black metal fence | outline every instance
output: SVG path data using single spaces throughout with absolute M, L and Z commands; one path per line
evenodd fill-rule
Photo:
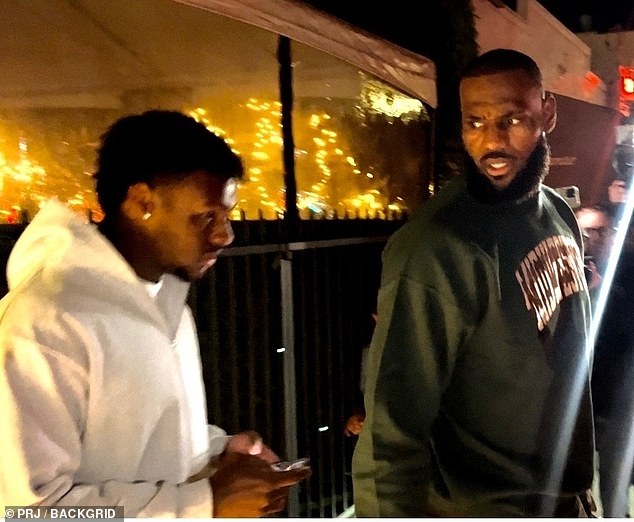
M 345 422 L 358 403 L 361 352 L 371 337 L 380 273 L 381 255 L 386 239 L 403 221 L 349 219 L 301 221 L 298 236 L 306 241 L 285 243 L 283 222 L 235 222 L 237 246 L 227 249 L 213 270 L 192 289 L 191 302 L 198 324 L 210 420 L 231 432 L 252 428 L 257 429 L 274 450 L 285 457 L 310 456 L 313 470 L 311 478 L 299 487 L 291 498 L 288 516 L 334 518 L 353 503 L 350 470 L 354 440 L 344 436 Z
M 283 221 L 237 221 L 233 223 L 236 234 L 235 245 L 225 250 L 214 269 L 192 287 L 190 301 L 199 331 L 203 371 L 207 392 L 209 421 L 232 433 L 246 429 L 256 429 L 280 457 L 310 456 L 313 475 L 292 492 L 287 516 L 331 518 L 344 512 L 353 503 L 350 470 L 354 440 L 344 436 L 345 422 L 358 403 L 361 352 L 371 337 L 380 274 L 381 252 L 388 236 L 402 224 L 402 220 L 362 219 L 302 220 L 294 237 L 302 240 L 289 242 Z M 0 230 L 0 251 L 2 266 L 2 295 L 5 291 L 4 268 L 10 249 L 24 225 L 1 225 Z

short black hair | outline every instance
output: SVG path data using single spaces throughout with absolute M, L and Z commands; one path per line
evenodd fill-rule
M 634 146 L 628 144 L 620 143 L 615 146 L 613 157 L 612 165 L 615 172 L 615 180 L 625 181 L 629 183 L 634 172 Z
M 177 181 L 200 169 L 223 180 L 243 177 L 243 165 L 241 160 L 225 141 L 193 118 L 177 111 L 165 110 L 151 110 L 143 113 L 125 116 L 113 123 L 102 136 L 97 161 L 97 170 L 94 176 L 96 181 L 96 191 L 99 203 L 104 212 L 116 214 L 125 198 L 129 187 L 137 183 L 144 182 L 152 186 L 161 180 Z
M 521 52 L 511 49 L 504 49 L 501 48 L 488 51 L 475 58 L 463 71 L 462 78 L 471 78 L 508 71 L 521 70 L 525 72 L 533 82 L 534 86 L 542 88 L 543 81 L 541 72 L 536 62 L 529 56 Z

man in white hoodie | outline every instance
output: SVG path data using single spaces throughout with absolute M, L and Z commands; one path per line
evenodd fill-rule
M 98 227 L 85 222 L 61 203 L 49 202 L 25 230 L 12 251 L 6 270 L 10 291 L 0 303 L 0 407 L 4 420 L 0 436 L 0 506 L 124 506 L 125 517 L 257 517 L 283 511 L 290 487 L 310 475 L 310 468 L 279 472 L 269 465 L 278 458 L 253 431 L 229 436 L 220 428 L 207 425 L 206 405 L 195 326 L 186 298 L 190 282 L 200 278 L 215 262 L 221 249 L 234 240 L 228 214 L 235 203 L 236 179 L 242 175 L 242 163 L 225 142 L 188 116 L 172 111 L 152 111 L 119 119 L 102 137 L 95 186 L 105 217 Z

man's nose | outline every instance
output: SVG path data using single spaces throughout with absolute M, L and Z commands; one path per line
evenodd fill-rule
M 506 145 L 508 137 L 507 129 L 502 125 L 496 123 L 492 123 L 485 126 L 483 134 L 483 145 L 489 150 L 499 150 L 503 148 L 502 146 Z
M 230 221 L 227 219 L 216 223 L 211 232 L 208 239 L 211 244 L 217 247 L 225 247 L 230 245 L 234 241 L 235 237 Z

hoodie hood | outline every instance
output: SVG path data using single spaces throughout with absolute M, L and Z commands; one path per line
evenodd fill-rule
M 11 290 L 31 279 L 41 270 L 48 280 L 52 274 L 61 275 L 80 272 L 95 278 L 113 278 L 125 283 L 136 283 L 137 279 L 130 266 L 106 238 L 100 234 L 95 226 L 85 222 L 74 212 L 57 200 L 51 200 L 45 204 L 21 235 L 11 252 L 7 265 L 7 281 Z
M 34 280 L 38 281 L 38 291 L 44 292 L 56 299 L 69 298 L 69 309 L 81 307 L 83 311 L 98 311 L 108 305 L 124 308 L 132 315 L 137 315 L 160 326 L 172 338 L 181 316 L 189 288 L 188 284 L 168 275 L 164 276 L 164 283 L 156 299 L 152 299 L 133 269 L 113 245 L 100 233 L 95 225 L 88 223 L 62 203 L 53 200 L 45 204 L 19 238 L 10 255 L 7 265 L 7 280 L 11 291 Z M 80 303 L 77 296 L 83 296 Z

